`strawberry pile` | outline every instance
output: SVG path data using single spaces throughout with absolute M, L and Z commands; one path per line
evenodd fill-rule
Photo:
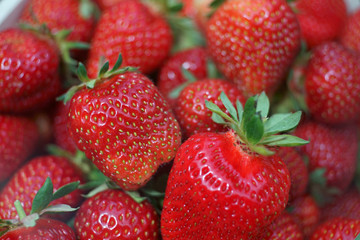
M 98 0 L 70 0 L 62 1 L 28 0 L 15 27 L 0 30 L 0 240 L 23 239 L 73 239 L 212 240 L 281 240 L 360 239 L 360 163 L 359 159 L 360 109 L 360 9 L 349 9 L 344 0 Z

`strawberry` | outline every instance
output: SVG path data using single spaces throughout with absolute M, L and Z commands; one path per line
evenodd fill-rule
M 269 118 L 267 116 L 269 109 L 269 99 L 263 94 L 249 98 L 244 107 L 244 109 L 238 100 L 236 109 L 223 92 L 220 97 L 231 117 L 226 114 L 215 104 L 207 101 L 206 106 L 214 112 L 212 117 L 215 122 L 227 124 L 234 129 L 224 133 L 200 133 L 193 135 L 182 144 L 177 153 L 168 180 L 161 219 L 161 231 L 164 240 L 171 239 L 204 239 L 207 235 L 206 239 L 252 239 L 266 226 L 270 224 L 284 209 L 287 203 L 290 189 L 290 176 L 287 168 L 279 156 L 265 145 L 276 145 L 287 146 L 307 143 L 306 141 L 287 134 L 271 135 L 287 131 L 294 128 L 300 119 L 301 113 L 275 115 Z
M 225 112 L 226 110 L 220 99 L 220 95 L 223 91 L 228 96 L 232 104 L 234 105 L 238 99 L 241 103 L 245 103 L 245 98 L 242 94 L 241 91 L 236 88 L 235 84 L 221 79 L 203 79 L 202 81 L 198 81 L 191 83 L 182 90 L 179 96 L 176 100 L 174 111 L 175 115 L 179 121 L 180 127 L 182 131 L 184 138 L 187 138 L 194 134 L 202 132 L 217 132 L 226 131 L 226 127 L 211 120 L 212 113 L 205 105 L 205 100 L 210 101 L 219 106 L 221 110 Z
M 332 218 L 319 226 L 311 237 L 310 240 L 322 240 L 335 239 L 350 240 L 354 240 L 360 233 L 360 220 L 354 220 L 343 218 Z
M 143 74 L 148 74 L 158 69 L 168 55 L 172 44 L 172 34 L 170 28 L 164 19 L 159 15 L 151 11 L 148 7 L 137 0 L 124 0 L 111 8 L 104 12 L 100 18 L 94 34 L 89 54 L 89 58 L 87 64 L 90 77 L 95 77 L 99 70 L 99 63 L 103 57 L 109 61 L 111 66 L 115 64 L 119 53 L 123 55 L 124 65 L 138 67 Z
M 326 184 L 328 188 L 335 188 L 340 192 L 344 192 L 348 187 L 354 177 L 356 166 L 357 153 L 358 149 L 357 142 L 358 140 L 356 131 L 354 131 L 354 126 L 349 125 L 340 127 L 334 127 L 309 120 L 304 122 L 295 131 L 295 135 L 301 138 L 309 139 L 310 143 L 300 148 L 301 152 L 306 155 L 309 160 L 309 170 L 312 175 L 314 173 L 322 175 L 324 179 L 324 185 Z
M 307 189 L 308 180 L 309 178 L 307 166 L 306 166 L 304 161 L 301 156 L 294 148 L 287 147 L 283 147 L 279 149 L 277 153 L 282 159 L 286 165 L 290 173 L 291 182 L 290 195 L 290 201 L 296 198 L 304 195 Z
M 133 190 L 141 187 L 147 182 L 161 164 L 172 160 L 181 142 L 180 128 L 167 103 L 154 84 L 143 74 L 122 69 L 115 70 L 121 65 L 121 56 L 116 63 L 115 68 L 106 72 L 109 66 L 109 61 L 101 68 L 98 78 L 92 80 L 87 77 L 85 66 L 80 65 L 79 71 L 84 74 L 79 76 L 85 81 L 83 85 L 77 86 L 69 90 L 70 96 L 74 91 L 78 90 L 72 98 L 70 104 L 68 127 L 71 135 L 80 150 L 84 152 L 105 175 L 127 190 Z
M 0 97 L 0 112 L 8 112 L 21 113 L 34 111 L 49 105 L 59 92 L 60 88 L 60 83 L 58 70 L 59 60 L 58 50 L 54 42 L 46 38 L 41 37 L 32 33 L 23 31 L 18 29 L 8 29 L 0 33 L 0 61 L 1 65 L 0 72 L 0 85 L 3 91 Z
M 35 194 L 49 176 L 53 181 L 54 189 L 56 190 L 67 183 L 78 181 L 83 182 L 83 177 L 76 167 L 70 163 L 68 159 L 50 155 L 34 157 L 32 160 L 28 162 L 16 172 L 0 192 L 0 219 L 8 219 L 15 218 L 17 214 L 14 205 L 14 201 L 18 199 L 23 203 L 24 210 L 26 214 L 30 213 L 32 206 L 32 204 Z M 62 198 L 55 200 L 52 204 L 64 203 L 76 208 L 80 203 L 82 199 L 80 189 Z
M 319 121 L 332 124 L 347 124 L 356 120 L 360 115 L 360 106 L 357 104 L 360 100 L 360 67 L 358 63 L 358 56 L 340 44 L 335 42 L 327 42 L 313 49 L 312 55 L 307 67 L 305 79 L 306 102 L 310 113 Z
M 99 7 L 101 11 L 106 11 L 104 10 L 109 9 L 111 8 L 120 2 L 124 0 L 95 0 L 96 3 L 98 7 Z
M 165 97 L 171 106 L 174 107 L 176 102 L 175 98 L 172 98 L 171 95 L 172 91 L 182 84 L 188 81 L 182 73 L 181 69 L 183 68 L 190 72 L 195 78 L 199 80 L 208 77 L 207 68 L 207 56 L 206 49 L 202 47 L 195 47 L 181 51 L 180 51 L 169 57 L 160 69 L 158 78 L 157 82 L 157 86 L 159 90 Z
M 319 45 L 327 41 L 335 40 L 339 35 L 345 23 L 347 16 L 347 10 L 346 5 L 344 0 L 332 0 L 328 1 L 318 0 L 295 0 L 294 5 L 295 11 L 300 25 L 302 37 L 305 41 L 308 47 L 312 48 L 317 45 Z
M 355 51 L 360 52 L 360 9 L 359 9 L 346 19 L 348 20 L 347 21 L 342 32 L 341 33 L 340 38 L 340 42 L 346 47 Z
M 87 199 L 81 206 L 76 215 L 74 225 L 77 237 L 81 240 L 90 238 L 97 239 L 159 239 L 159 218 L 156 212 L 150 203 L 146 200 L 141 202 L 137 202 L 126 193 L 118 189 L 108 189 L 97 194 Z
M 271 95 L 282 82 L 292 62 L 300 47 L 300 29 L 295 15 L 284 0 L 237 0 L 233 1 L 227 1 L 220 6 L 214 13 L 208 22 L 206 32 L 206 36 L 208 49 L 219 69 L 226 77 L 234 82 L 243 90 L 245 95 L 250 96 L 264 91 Z
M 209 18 L 209 14 L 210 16 L 213 10 L 211 6 L 212 0 L 182 0 L 183 4 L 183 7 L 182 11 L 184 15 L 189 17 L 193 19 L 195 23 L 199 30 L 205 33 L 206 26 Z
M 39 131 L 36 124 L 31 120 L 25 117 L 6 115 L 0 115 L 0 138 L 2 139 L 0 143 L 0 157 L 1 155 L 0 166 L 1 171 L 0 178 L 0 183 L 6 180 L 29 158 L 36 148 L 39 141 L 40 136 Z

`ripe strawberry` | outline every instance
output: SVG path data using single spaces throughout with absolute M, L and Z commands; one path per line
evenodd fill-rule
M 124 0 L 95 0 L 95 1 L 97 5 L 100 9 L 102 11 L 104 11 L 111 8 L 120 2 Z
M 341 33 L 340 38 L 340 42 L 346 47 L 355 51 L 360 52 L 360 9 L 358 9 L 358 10 L 348 17 L 347 21 L 342 32 Z
M 81 240 L 90 238 L 97 239 L 155 239 L 153 240 L 159 239 L 159 218 L 156 212 L 150 203 L 146 200 L 138 203 L 122 190 L 108 189 L 89 198 L 82 204 L 76 215 L 74 225 L 77 237 Z
M 58 93 L 60 89 L 60 83 L 58 71 L 59 59 L 57 47 L 51 40 L 43 38 L 32 33 L 16 29 L 8 29 L 0 33 L 0 61 L 1 65 L 0 72 L 0 84 L 2 91 L 0 98 L 0 112 L 11 112 L 18 113 L 34 111 L 49 105 Z
M 291 180 L 290 197 L 290 201 L 296 198 L 304 195 L 307 189 L 308 180 L 309 178 L 307 166 L 306 166 L 304 161 L 301 156 L 294 148 L 286 147 L 281 147 L 277 152 L 277 153 L 282 159 L 286 165 L 289 171 Z
M 4 235 L 0 236 L 0 240 L 10 240 L 14 239 L 29 240 L 75 240 L 76 238 L 75 234 L 72 228 L 66 224 L 60 221 L 52 219 L 41 218 L 36 221 L 36 226 L 23 226 L 17 227 L 5 233 Z
M 300 119 L 300 112 L 292 114 L 276 115 L 268 119 L 269 99 L 263 94 L 248 99 L 243 110 L 239 100 L 237 104 L 237 111 L 225 94 L 221 94 L 221 100 L 232 117 L 227 115 L 214 104 L 207 101 L 207 107 L 214 112 L 213 119 L 219 123 L 229 124 L 233 129 L 225 133 L 200 133 L 192 136 L 182 144 L 176 155 L 168 180 L 161 219 L 161 230 L 163 239 L 251 239 L 257 235 L 261 229 L 270 224 L 284 209 L 288 200 L 290 185 L 290 175 L 285 165 L 279 156 L 270 151 L 265 145 L 288 145 L 289 141 L 293 143 L 289 145 L 303 144 L 307 142 L 289 135 L 270 135 L 293 129 Z M 263 123 L 264 119 L 268 120 Z
M 225 132 L 228 128 L 220 124 L 214 122 L 211 118 L 212 113 L 205 105 L 205 100 L 210 101 L 219 106 L 221 110 L 225 112 L 226 110 L 220 99 L 220 95 L 223 91 L 228 96 L 232 104 L 235 105 L 238 99 L 241 103 L 245 103 L 245 98 L 242 94 L 241 91 L 236 88 L 235 84 L 221 79 L 203 79 L 202 81 L 198 81 L 191 83 L 182 90 L 176 101 L 174 112 L 179 122 L 184 138 L 187 138 L 194 134 L 202 132 Z
M 30 213 L 34 197 L 36 193 L 40 188 L 48 177 L 52 179 L 55 190 L 68 183 L 78 181 L 83 182 L 83 178 L 80 172 L 66 158 L 49 155 L 34 158 L 16 172 L 0 192 L 0 219 L 11 219 L 16 217 L 17 215 L 14 205 L 15 200 L 20 200 L 23 204 L 24 209 L 26 214 Z M 77 190 L 62 198 L 55 200 L 52 204 L 64 203 L 76 208 L 82 199 L 80 190 Z
M 334 218 L 325 222 L 319 226 L 311 237 L 310 240 L 322 240 L 335 239 L 350 240 L 354 240 L 360 232 L 360 220 L 354 220 L 343 218 Z
M 106 11 L 103 14 L 100 18 L 97 26 L 94 35 L 89 54 L 88 64 L 88 69 L 90 77 L 95 77 L 99 70 L 101 59 L 104 58 L 109 61 L 112 67 L 115 63 L 120 52 L 123 56 L 124 64 L 128 66 L 139 67 L 140 71 L 146 74 L 150 73 L 157 69 L 161 65 L 168 55 L 172 44 L 172 34 L 170 28 L 164 19 L 150 10 L 147 6 L 136 0 L 124 0 Z
M 29 119 L 25 117 L 5 115 L 0 115 L 0 136 L 1 140 L 0 145 L 0 157 L 1 155 L 0 166 L 1 171 L 0 178 L 0 182 L 2 182 L 9 178 L 30 156 L 34 151 L 39 141 L 39 132 L 37 126 L 34 122 Z
M 88 84 L 86 88 L 81 88 L 71 99 L 68 125 L 70 133 L 78 148 L 85 153 L 104 174 L 123 188 L 134 190 L 144 185 L 156 171 L 159 165 L 172 160 L 181 142 L 180 128 L 167 103 L 155 86 L 147 77 L 140 73 L 127 71 L 123 69 L 105 71 L 109 65 L 108 61 L 102 68 L 97 79 L 90 80 L 87 76 L 84 66 L 80 65 L 80 72 L 84 72 L 84 76 L 80 77 L 85 81 L 84 85 Z M 116 69 L 121 65 L 120 57 L 116 64 Z
M 208 22 L 206 34 L 207 44 L 209 51 L 220 71 L 229 79 L 233 81 L 244 91 L 245 95 L 250 95 L 259 93 L 264 90 L 271 95 L 282 81 L 300 46 L 300 29 L 295 15 L 284 0 L 237 0 L 235 1 L 226 1 L 217 9 Z
M 329 42 L 321 45 L 314 49 L 310 60 L 307 67 L 305 79 L 306 102 L 310 113 L 318 120 L 326 123 L 335 124 L 347 124 L 356 120 L 360 115 L 360 106 L 357 104 L 360 100 L 360 67 L 358 63 L 359 57 L 354 53 L 348 50 L 340 44 L 335 42 Z
M 199 80 L 207 77 L 207 56 L 206 49 L 202 47 L 195 47 L 193 48 L 187 49 L 176 53 L 169 58 L 160 69 L 159 78 L 158 76 L 157 86 L 159 90 L 167 100 L 169 102 L 170 106 L 174 107 L 176 102 L 175 98 L 171 98 L 171 92 L 182 84 L 188 81 L 183 75 L 181 69 L 183 68 L 193 74 L 195 78 Z
M 295 11 L 301 28 L 302 37 L 310 48 L 330 40 L 335 40 L 339 35 L 345 23 L 347 16 L 347 10 L 346 5 L 344 0 L 332 0 L 328 1 L 318 0 L 296 0 L 294 4 Z

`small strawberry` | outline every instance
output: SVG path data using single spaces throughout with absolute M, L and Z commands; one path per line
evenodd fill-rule
M 155 240 L 159 239 L 159 219 L 158 215 L 150 203 L 146 200 L 139 202 L 136 201 L 126 193 L 118 189 L 109 189 L 99 193 L 87 199 L 81 206 L 76 215 L 74 225 L 77 237 L 81 240 L 90 238 L 95 239 L 142 239 Z
M 84 152 L 105 175 L 124 188 L 134 190 L 144 185 L 156 171 L 159 165 L 172 160 L 181 142 L 181 135 L 179 126 L 166 101 L 151 81 L 142 73 L 127 71 L 127 69 L 117 69 L 121 64 L 121 54 L 113 69 L 108 71 L 109 61 L 101 68 L 98 78 L 92 80 L 87 77 L 86 68 L 81 64 L 79 68 L 80 78 L 84 80 L 84 84 L 70 88 L 68 98 L 75 92 L 70 104 L 68 127 L 71 135 L 80 150 Z
M 236 88 L 235 84 L 221 79 L 205 79 L 207 78 L 194 82 L 186 86 L 180 93 L 176 101 L 174 112 L 179 122 L 184 138 L 187 138 L 194 134 L 202 132 L 225 132 L 228 128 L 220 124 L 214 122 L 211 118 L 212 113 L 205 105 L 205 100 L 210 101 L 219 106 L 222 111 L 226 112 L 226 107 L 221 103 L 220 95 L 223 91 L 228 96 L 232 104 L 235 105 L 237 100 L 245 104 L 245 98 L 242 94 L 241 91 Z
M 94 34 L 87 64 L 90 77 L 95 77 L 101 66 L 101 60 L 104 58 L 110 62 L 110 66 L 114 65 L 120 52 L 123 56 L 124 64 L 128 66 L 139 67 L 140 71 L 145 74 L 151 73 L 159 68 L 168 55 L 172 45 L 172 34 L 169 26 L 163 17 L 151 11 L 148 7 L 137 0 L 123 0 L 116 5 L 104 12 L 100 18 Z
M 360 9 L 358 9 L 358 10 L 348 17 L 347 21 L 342 32 L 341 33 L 340 37 L 340 41 L 344 46 L 348 48 L 356 51 L 360 53 Z
M 208 22 L 206 32 L 206 36 L 208 49 L 219 69 L 223 73 L 227 79 L 234 81 L 244 92 L 244 94 L 250 96 L 264 91 L 271 95 L 282 82 L 292 62 L 300 47 L 300 29 L 295 14 L 284 0 L 234 0 L 223 3 L 214 13 Z
M 354 121 L 360 117 L 360 105 L 356 103 L 360 102 L 360 74 L 359 57 L 355 54 L 340 44 L 335 42 L 327 42 L 313 49 L 311 57 L 306 70 L 305 80 L 306 102 L 310 113 L 319 121 L 331 124 L 347 124 Z
M 347 16 L 347 10 L 346 5 L 344 0 L 331 0 L 327 1 L 319 0 L 295 0 L 294 5 L 295 11 L 300 25 L 302 37 L 305 41 L 308 47 L 312 48 L 317 45 L 318 45 L 327 41 L 335 40 L 339 35 L 345 23 Z
M 1 137 L 0 146 L 0 167 L 1 171 L 0 178 L 0 182 L 7 180 L 31 155 L 35 150 L 40 137 L 39 131 L 36 124 L 31 120 L 25 117 L 5 115 L 0 115 L 0 139 Z
M 53 41 L 30 32 L 23 31 L 18 29 L 8 29 L 0 33 L 0 85 L 2 89 L 0 96 L 0 112 L 6 112 L 21 113 L 34 111 L 49 105 L 59 92 L 60 88 L 60 83 L 58 70 L 59 62 L 59 55 L 57 47 Z
M 71 182 L 77 182 L 75 181 L 83 182 L 83 177 L 79 171 L 66 158 L 49 155 L 34 158 L 16 172 L 0 192 L 0 219 L 11 219 L 16 217 L 16 210 L 14 206 L 14 200 L 20 200 L 23 204 L 24 210 L 26 214 L 29 214 L 31 210 L 34 197 L 37 192 L 48 177 L 52 178 L 54 189 L 57 190 L 62 186 Z M 76 208 L 81 202 L 82 198 L 80 190 L 77 190 L 62 198 L 55 200 L 52 204 L 64 203 Z
M 237 111 L 223 92 L 220 97 L 230 116 L 226 114 L 216 105 L 210 102 L 206 103 L 207 107 L 214 112 L 212 117 L 215 122 L 227 124 L 233 129 L 225 133 L 200 133 L 192 136 L 182 144 L 176 155 L 168 180 L 161 219 L 161 230 L 163 239 L 251 239 L 257 235 L 261 229 L 270 224 L 284 209 L 287 203 L 290 189 L 290 176 L 286 166 L 278 155 L 270 155 L 275 153 L 265 146 L 294 146 L 298 144 L 306 144 L 306 141 L 287 134 L 271 135 L 293 129 L 299 121 L 301 113 L 287 114 L 276 114 L 268 119 L 269 101 L 265 94 L 249 98 L 244 107 L 237 101 Z
M 334 239 L 349 240 L 355 240 L 360 233 L 360 220 L 354 220 L 343 218 L 332 218 L 319 226 L 311 237 L 310 240 L 325 240 Z

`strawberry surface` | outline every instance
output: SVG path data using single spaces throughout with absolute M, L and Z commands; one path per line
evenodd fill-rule
M 356 239 L 357 235 L 360 234 L 360 220 L 356 220 L 343 218 L 332 218 L 319 226 L 311 237 L 310 240 L 324 240 L 333 239 L 352 240 Z
M 341 33 L 340 38 L 340 42 L 346 47 L 360 53 L 360 9 L 359 9 L 346 19 L 348 20 L 347 21 L 342 32 Z

